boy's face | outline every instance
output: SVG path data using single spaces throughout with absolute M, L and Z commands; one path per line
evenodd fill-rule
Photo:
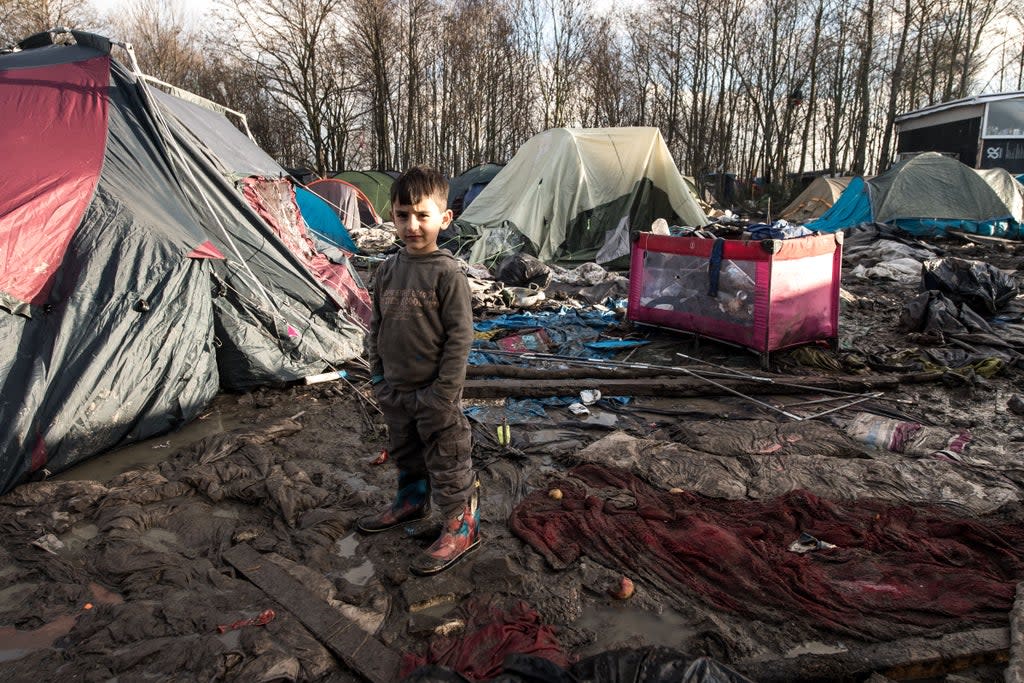
M 415 255 L 423 255 L 438 250 L 437 242 L 438 234 L 452 221 L 452 211 L 447 209 L 442 211 L 434 199 L 430 197 L 425 197 L 413 204 L 392 203 L 392 216 L 399 237 L 404 243 L 408 252 Z

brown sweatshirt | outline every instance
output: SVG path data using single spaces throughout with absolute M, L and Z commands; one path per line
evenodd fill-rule
M 366 342 L 372 374 L 381 374 L 394 389 L 409 391 L 432 384 L 437 395 L 450 400 L 457 398 L 464 384 L 467 360 L 473 339 L 472 312 L 469 286 L 454 257 L 445 249 L 421 256 L 410 255 L 404 248 L 381 265 L 375 276 L 371 325 Z

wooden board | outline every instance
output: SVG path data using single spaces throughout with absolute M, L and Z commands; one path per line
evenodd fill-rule
M 598 389 L 606 396 L 668 396 L 682 397 L 730 395 L 729 389 L 748 395 L 785 395 L 814 393 L 816 389 L 830 389 L 851 392 L 863 392 L 895 388 L 902 384 L 929 382 L 940 378 L 942 373 L 917 373 L 912 375 L 819 377 L 809 376 L 782 378 L 770 382 L 762 381 L 713 379 L 720 387 L 705 380 L 691 377 L 673 378 L 569 378 L 549 379 L 531 378 L 467 379 L 464 385 L 464 398 L 539 397 L 573 395 L 584 389 Z
M 282 568 L 266 559 L 245 543 L 234 546 L 224 553 L 225 560 L 287 610 L 309 629 L 320 642 L 338 657 L 351 671 L 374 683 L 392 683 L 399 679 L 400 657 L 359 626 L 313 594 Z

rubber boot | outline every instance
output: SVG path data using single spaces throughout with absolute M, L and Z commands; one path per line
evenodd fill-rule
M 422 576 L 436 574 L 450 567 L 480 545 L 479 518 L 479 482 L 477 480 L 469 501 L 460 513 L 445 520 L 441 534 L 435 542 L 412 561 L 409 568 L 412 573 Z
M 379 513 L 362 518 L 357 523 L 358 530 L 364 533 L 378 533 L 411 522 L 421 520 L 429 515 L 430 499 L 430 490 L 428 480 L 424 478 L 414 478 L 406 473 L 399 472 L 399 489 L 393 502 L 385 509 Z

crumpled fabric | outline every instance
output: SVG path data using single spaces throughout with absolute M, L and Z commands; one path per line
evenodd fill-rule
M 669 595 L 699 597 L 713 608 L 773 623 L 796 619 L 846 635 L 884 640 L 950 627 L 977 624 L 1003 624 L 1014 601 L 1016 584 L 1024 575 L 1024 527 L 1008 521 L 962 518 L 935 506 L 894 506 L 874 500 L 831 501 L 800 490 L 765 501 L 732 501 L 709 498 L 685 491 L 674 493 L 658 490 L 626 471 L 594 465 L 582 465 L 549 483 L 563 492 L 560 501 L 547 496 L 546 490 L 537 490 L 515 508 L 509 522 L 513 532 L 541 554 L 554 569 L 563 569 L 585 556 Z M 788 546 L 804 532 L 838 547 L 807 554 L 789 553 Z
M 506 612 L 493 601 L 471 599 L 459 608 L 458 613 L 466 622 L 465 631 L 457 637 L 437 637 L 431 640 L 426 655 L 407 654 L 402 660 L 401 675 L 406 676 L 421 665 L 434 664 L 451 669 L 472 681 L 486 681 L 501 673 L 506 656 L 513 653 L 532 655 L 546 659 L 561 667 L 568 666 L 569 656 L 563 651 L 552 626 L 540 623 L 539 614 L 523 601 L 518 601 Z

